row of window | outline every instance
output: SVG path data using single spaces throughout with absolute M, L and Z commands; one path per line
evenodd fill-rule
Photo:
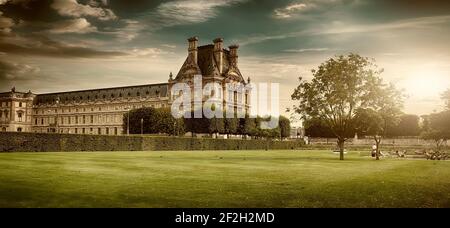
M 12 102 L 1 102 L 1 107 L 10 107 L 11 103 Z M 23 102 L 17 102 L 16 104 L 17 106 L 15 107 L 23 107 L 25 106 Z
M 9 120 L 9 113 L 6 109 L 5 111 L 0 111 L 0 119 L 3 120 Z M 18 111 L 17 114 L 17 120 L 15 121 L 22 122 L 23 120 L 24 113 L 22 111 Z
M 57 133 L 58 130 L 59 132 L 59 133 L 76 134 L 88 134 L 107 135 L 118 135 L 120 130 L 116 127 L 107 127 L 105 128 L 59 128 L 59 130 L 55 129 L 56 128 L 48 128 L 46 129 L 47 133 Z M 39 132 L 37 131 L 36 131 L 34 132 Z
M 8 107 L 12 104 L 10 102 L 1 102 L 1 107 Z
M 78 100 L 81 101 L 86 99 L 87 100 L 92 100 L 92 99 L 96 100 L 100 98 L 100 97 L 103 99 L 112 98 L 112 99 L 116 98 L 116 96 L 115 94 L 111 94 L 109 95 L 103 94 L 102 96 L 96 95 L 91 97 L 90 95 L 86 96 L 75 96 L 70 98 L 68 97 L 63 98 L 63 101 L 68 102 L 71 100 L 74 101 Z M 158 97 L 160 96 L 160 92 L 158 89 L 155 93 L 157 98 Z M 117 96 L 117 97 L 121 98 L 125 96 L 121 93 L 120 92 Z M 140 97 L 141 95 L 141 93 L 140 92 L 136 92 L 136 97 Z M 150 91 L 146 91 L 144 95 L 148 96 L 150 95 Z M 127 92 L 127 97 L 131 97 L 132 95 L 132 93 L 130 91 L 128 94 Z M 56 102 L 56 98 L 51 101 Z M 48 102 L 49 100 L 47 99 L 46 101 Z
M 114 115 L 99 115 L 94 118 L 96 116 L 92 115 L 84 115 L 82 116 L 61 117 L 55 118 L 57 117 L 39 118 L 35 118 L 34 120 L 34 124 L 37 125 L 45 125 L 46 119 L 49 124 L 61 123 L 59 124 L 63 125 L 68 124 L 68 125 L 75 124 L 84 124 L 91 123 L 89 124 L 100 123 L 117 123 L 122 121 L 120 117 L 122 116 Z M 93 120 L 96 119 L 96 121 Z
M 150 105 L 134 105 L 130 106 L 126 105 L 114 106 L 99 107 L 93 108 L 95 107 L 87 108 L 68 108 L 52 109 L 48 109 L 44 110 L 44 109 L 34 111 L 35 114 L 40 114 L 61 113 L 72 113 L 72 112 L 76 113 L 90 111 L 92 112 L 97 111 L 118 111 L 122 110 L 135 109 L 141 107 L 151 107 L 156 108 L 165 107 L 165 105 L 163 104 L 152 104 Z
M 23 131 L 22 127 L 19 127 L 15 130 L 18 132 L 22 132 Z M 7 130 L 7 128 L 6 127 L 2 127 L 1 131 L 4 132 L 8 131 Z

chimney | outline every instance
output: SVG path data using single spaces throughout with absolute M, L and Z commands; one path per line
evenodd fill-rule
M 230 65 L 235 66 L 237 66 L 238 60 L 238 55 L 237 51 L 239 47 L 240 46 L 236 44 L 234 45 L 229 46 L 230 52 Z
M 188 51 L 188 55 L 197 65 L 198 57 L 198 37 L 192 37 L 188 39 L 189 44 Z
M 213 40 L 214 44 L 214 55 L 218 65 L 220 75 L 223 71 L 223 39 L 221 38 L 215 38 L 217 39 Z

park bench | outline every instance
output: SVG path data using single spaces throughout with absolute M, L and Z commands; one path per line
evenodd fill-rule
M 340 153 L 340 150 L 339 149 L 335 149 L 334 148 L 333 153 L 338 154 Z M 344 154 L 347 154 L 347 150 L 345 148 L 344 150 Z

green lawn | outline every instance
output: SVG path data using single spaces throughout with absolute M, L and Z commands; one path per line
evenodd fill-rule
M 409 160 L 391 159 L 375 161 L 356 152 L 348 154 L 345 161 L 339 161 L 338 156 L 326 151 L 200 151 L 196 152 L 106 152 L 84 153 L 0 153 L 0 207 L 450 207 L 450 161 Z

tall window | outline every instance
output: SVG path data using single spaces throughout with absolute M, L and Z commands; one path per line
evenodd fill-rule
M 98 128 L 98 135 L 101 135 L 101 128 Z
M 22 102 L 19 102 L 19 107 L 22 107 Z
M 86 116 L 83 115 L 83 124 L 87 123 L 86 122 Z
M 93 124 L 94 122 L 94 116 L 92 114 L 90 117 L 90 123 Z
M 20 111 L 18 114 L 18 121 L 21 122 L 22 122 L 22 114 Z

